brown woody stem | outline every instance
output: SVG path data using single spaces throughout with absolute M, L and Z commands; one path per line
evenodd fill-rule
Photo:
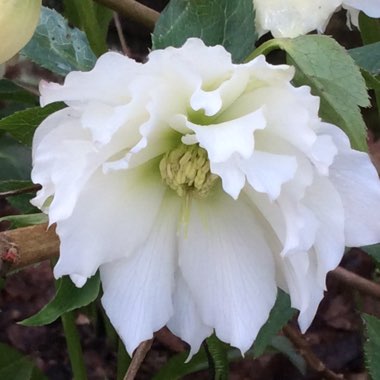
M 343 375 L 336 373 L 328 369 L 325 365 L 312 351 L 308 343 L 301 333 L 294 328 L 288 325 L 283 328 L 284 334 L 290 339 L 301 355 L 302 355 L 309 366 L 311 368 L 320 374 L 321 378 L 331 380 L 339 380 L 344 379 Z
M 127 372 L 124 378 L 124 380 L 131 380 L 135 379 L 136 375 L 144 360 L 152 345 L 154 339 L 150 339 L 141 343 L 137 348 L 134 353 L 129 367 Z
M 335 279 L 345 284 L 351 288 L 353 288 L 361 292 L 376 298 L 380 298 L 380 285 L 343 268 L 344 267 L 338 267 L 333 271 L 328 274 Z
M 136 1 L 132 0 L 93 0 L 113 10 L 126 17 L 127 19 L 135 21 L 145 26 L 150 30 L 153 31 L 156 22 L 160 14 L 156 11 Z
M 48 230 L 47 224 L 41 224 L 22 228 L 6 231 L 0 233 L 0 256 L 3 260 L 3 262 L 7 262 L 6 257 L 8 251 L 12 250 L 17 258 L 14 262 L 10 262 L 9 268 L 5 268 L 9 271 L 20 268 L 43 261 L 44 260 L 52 258 L 59 255 L 59 239 L 55 232 L 55 226 L 51 226 Z

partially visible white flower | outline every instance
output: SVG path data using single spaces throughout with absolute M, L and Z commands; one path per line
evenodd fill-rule
M 24 47 L 31 38 L 37 25 L 40 13 L 41 5 L 41 0 L 0 0 L 0 63 L 2 63 L 13 57 L 16 53 Z
M 343 8 L 347 9 L 350 22 L 358 28 L 359 25 L 358 19 L 360 11 L 364 12 L 368 16 L 374 18 L 380 18 L 380 0 L 344 0 L 342 4 Z
M 77 286 L 82 286 L 99 268 L 104 292 L 102 302 L 107 313 L 131 354 L 142 340 L 150 339 L 154 332 L 166 325 L 177 335 L 190 344 L 192 353 L 197 351 L 202 341 L 214 331 L 218 337 L 245 352 L 250 347 L 274 304 L 278 286 L 290 294 L 292 305 L 300 310 L 299 322 L 303 331 L 310 325 L 324 292 L 326 273 L 339 264 L 345 247 L 376 243 L 380 240 L 380 221 L 373 217 L 375 210 L 380 210 L 380 188 L 377 174 L 367 155 L 351 149 L 347 136 L 336 126 L 322 122 L 318 117 L 319 99 L 311 95 L 309 87 L 292 87 L 293 68 L 288 66 L 271 66 L 262 56 L 246 64 L 235 65 L 222 46 L 206 47 L 200 39 L 190 39 L 180 48 L 151 51 L 147 64 L 140 64 L 117 53 L 107 53 L 100 58 L 91 73 L 73 72 L 66 77 L 64 85 L 41 83 L 41 105 L 63 100 L 68 107 L 49 116 L 37 129 L 33 144 L 33 181 L 43 186 L 32 203 L 49 213 L 50 223 L 56 223 L 61 243 L 60 258 L 54 270 L 55 276 L 70 275 Z
M 324 31 L 333 13 L 342 7 L 348 10 L 351 21 L 354 25 L 358 26 L 358 15 L 361 10 L 371 17 L 380 17 L 380 0 L 317 0 L 313 1 L 297 0 L 253 0 L 256 13 L 256 27 L 260 36 L 270 31 L 274 37 L 282 37 L 293 38 L 310 32 L 314 30 L 320 32 Z

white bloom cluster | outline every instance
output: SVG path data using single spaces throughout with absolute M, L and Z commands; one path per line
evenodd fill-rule
M 109 317 L 131 354 L 141 341 L 151 338 L 154 332 L 166 325 L 177 335 L 190 344 L 192 353 L 197 351 L 202 341 L 214 331 L 220 339 L 237 347 L 243 352 L 249 349 L 275 302 L 278 286 L 290 294 L 292 306 L 300 310 L 299 322 L 303 331 L 310 325 L 324 291 L 326 273 L 337 266 L 346 247 L 375 243 L 380 240 L 380 221 L 374 218 L 374 210 L 380 210 L 380 188 L 377 174 L 367 154 L 352 150 L 346 135 L 336 126 L 323 122 L 318 118 L 319 98 L 310 95 L 310 87 L 295 88 L 290 82 L 295 71 L 290 66 L 271 66 L 262 56 L 245 64 L 232 64 L 230 55 L 220 46 L 206 47 L 200 39 L 190 39 L 180 48 L 168 48 L 151 52 L 147 63 L 140 64 L 117 53 L 107 53 L 100 58 L 91 72 L 70 72 L 63 84 L 41 83 L 41 105 L 63 100 L 68 107 L 49 116 L 37 129 L 33 144 L 33 181 L 42 185 L 33 203 L 49 214 L 50 223 L 56 223 L 61 243 L 60 257 L 55 269 L 55 277 L 70 275 L 76 286 L 81 286 L 99 269 L 104 292 L 102 302 Z
M 360 11 L 364 11 L 369 17 L 380 18 L 380 0 L 317 0 L 313 1 L 307 0 L 253 0 L 256 13 L 256 27 L 260 36 L 270 31 L 274 37 L 282 37 L 293 38 L 310 32 L 316 30 L 320 32 L 324 31 L 333 13 L 342 7 L 348 10 L 351 23 L 358 27 L 358 16 Z

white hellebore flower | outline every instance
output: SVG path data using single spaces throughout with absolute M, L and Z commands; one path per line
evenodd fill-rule
M 61 241 L 61 255 L 54 270 L 56 278 L 68 274 L 79 288 L 99 269 L 104 292 L 102 301 L 108 316 L 122 338 L 129 353 L 156 331 L 166 325 L 177 335 L 190 344 L 192 353 L 197 351 L 202 341 L 213 332 L 222 340 L 244 351 L 249 349 L 274 304 L 278 286 L 290 294 L 292 305 L 300 310 L 299 322 L 303 331 L 310 325 L 324 292 L 326 273 L 339 264 L 345 247 L 376 243 L 380 240 L 380 223 L 373 216 L 375 210 L 380 210 L 380 188 L 377 174 L 367 154 L 352 150 L 346 135 L 336 126 L 322 122 L 318 117 L 319 99 L 311 95 L 309 87 L 294 88 L 290 82 L 295 71 L 290 66 L 271 66 L 262 56 L 245 64 L 232 64 L 230 55 L 220 46 L 206 47 L 200 39 L 190 39 L 180 48 L 168 48 L 151 52 L 147 64 L 141 64 L 116 53 L 107 53 L 100 58 L 91 72 L 71 72 L 63 84 L 41 83 L 41 105 L 63 100 L 68 107 L 49 116 L 37 129 L 33 145 L 33 181 L 43 186 L 32 203 L 49 214 L 50 223 L 57 223 L 57 232 Z
M 349 13 L 351 21 L 354 25 L 358 26 L 358 17 L 360 10 L 372 17 L 376 18 L 380 17 L 380 0 L 317 0 L 313 1 L 309 0 L 253 0 L 256 13 L 256 27 L 260 36 L 270 31 L 275 38 L 282 37 L 293 38 L 310 32 L 316 30 L 320 32 L 324 31 L 333 13 L 342 7 L 347 9 Z

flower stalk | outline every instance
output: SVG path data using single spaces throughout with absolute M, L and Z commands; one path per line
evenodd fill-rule
M 67 345 L 74 380 L 86 380 L 87 378 L 82 349 L 80 344 L 80 340 L 78 332 L 76 326 L 73 312 L 68 312 L 63 314 L 61 318 Z

